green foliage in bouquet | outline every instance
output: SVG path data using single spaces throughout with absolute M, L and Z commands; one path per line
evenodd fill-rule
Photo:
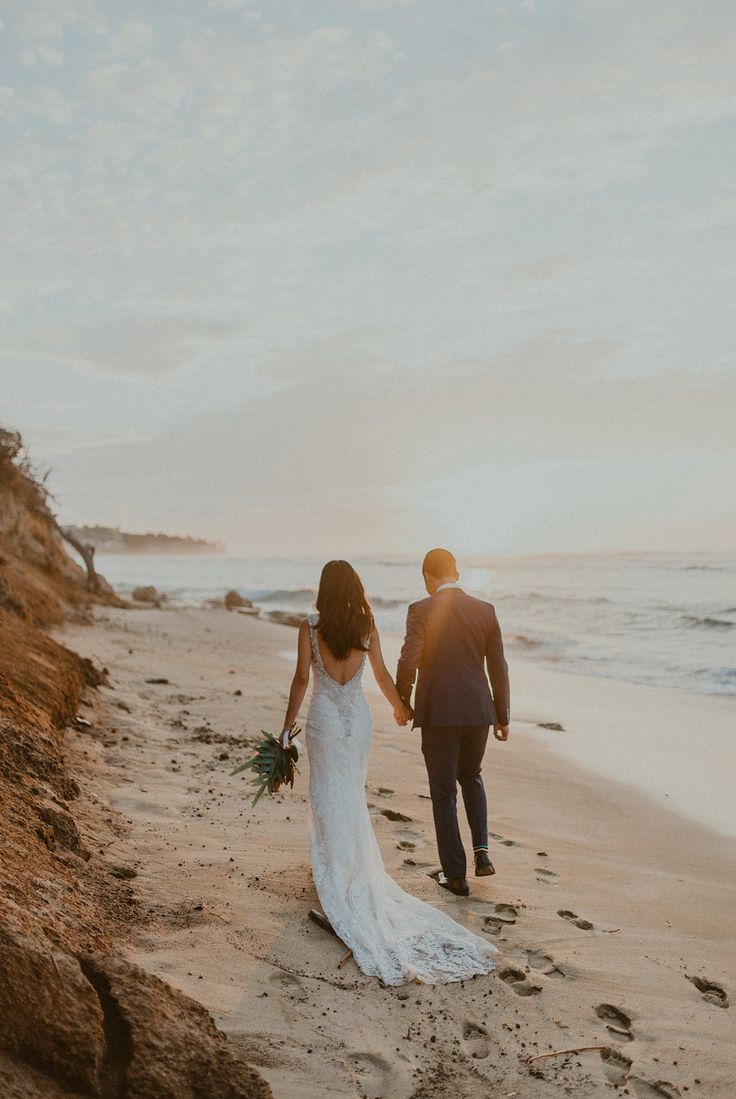
M 298 751 L 292 740 L 301 730 L 291 731 L 289 747 L 284 748 L 279 739 L 262 729 L 263 738 L 256 744 L 255 754 L 247 761 L 230 772 L 232 776 L 247 770 L 251 770 L 256 773 L 250 783 L 257 788 L 252 803 L 254 807 L 264 793 L 274 794 L 283 785 L 293 786 L 297 769 Z

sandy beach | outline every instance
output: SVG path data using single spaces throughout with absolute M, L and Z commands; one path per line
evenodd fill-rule
M 344 959 L 344 946 L 308 920 L 308 909 L 318 903 L 311 879 L 306 831 L 307 754 L 295 790 L 251 808 L 245 779 L 229 775 L 261 728 L 276 730 L 283 716 L 291 669 L 283 655 L 295 646 L 295 631 L 225 609 L 96 609 L 94 625 L 67 625 L 57 637 L 109 670 L 109 686 L 88 694 L 81 713 L 93 724 L 65 737 L 69 765 L 89 796 L 111 806 L 110 813 L 90 815 L 85 840 L 97 859 L 129 876 L 143 919 L 132 926 L 123 948 L 128 958 L 205 1005 L 232 1045 L 257 1067 L 278 1098 L 432 1099 L 442 1096 L 521 1098 L 610 1095 L 614 1089 L 634 1097 L 691 1095 L 731 1099 L 736 1087 L 733 999 L 735 970 L 736 847 L 732 838 L 632 786 L 614 781 L 604 762 L 607 751 L 628 753 L 632 775 L 656 771 L 658 759 L 637 750 L 636 737 L 666 714 L 678 716 L 678 692 L 638 688 L 635 706 L 628 688 L 511 661 L 513 721 L 508 745 L 490 744 L 485 765 L 496 877 L 472 880 L 469 900 L 443 894 L 429 875 L 438 866 L 419 735 L 395 727 L 385 703 L 371 693 L 376 732 L 366 794 L 387 868 L 403 887 L 489 938 L 499 949 L 498 969 L 489 977 L 438 988 L 415 985 L 386 989 Z M 696 763 L 711 726 L 724 730 L 732 700 L 699 698 L 697 735 L 673 742 L 673 751 L 690 750 Z M 584 739 L 590 767 L 571 761 L 573 738 Z M 725 820 L 729 808 L 714 798 L 712 823 Z M 566 730 L 540 729 L 538 722 L 559 722 Z M 628 732 L 610 748 L 622 723 Z M 629 692 L 629 723 L 621 699 Z

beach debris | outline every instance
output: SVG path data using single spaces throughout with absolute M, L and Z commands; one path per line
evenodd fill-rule
M 224 922 L 228 924 L 232 923 L 232 920 L 224 916 L 220 913 L 203 902 L 200 907 L 218 918 Z
M 74 719 L 73 725 L 78 729 L 85 729 L 93 727 L 93 723 L 89 720 L 78 714 L 77 714 Z
M 590 1045 L 592 1046 L 573 1047 L 534 1055 L 528 1058 L 529 1063 L 548 1058 L 573 1054 L 579 1054 L 584 1052 L 601 1051 L 609 1048 L 602 1045 Z
M 321 928 L 331 934 L 336 935 L 335 931 L 327 917 L 323 913 L 316 909 L 310 907 L 308 915 L 310 919 Z
M 538 727 L 554 731 L 565 731 L 564 726 L 557 722 L 538 722 L 537 725 Z
M 729 1008 L 729 1002 L 727 994 L 723 988 L 711 981 L 701 977 L 692 977 L 688 976 L 687 978 L 702 994 L 703 1000 L 716 1006 L 723 1008 Z
M 168 678 L 162 677 L 154 677 L 152 678 L 148 678 L 144 681 L 148 684 L 161 685 L 169 685 L 170 682 Z
M 338 963 L 338 968 L 341 969 L 346 965 L 348 961 L 352 958 L 353 954 L 352 950 L 348 950 L 348 952 L 342 957 Z

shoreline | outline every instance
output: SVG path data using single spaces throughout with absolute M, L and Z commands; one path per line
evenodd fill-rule
M 144 928 L 130 930 L 128 957 L 203 1003 L 280 1099 L 390 1095 L 392 1099 L 440 1099 L 450 1087 L 461 1099 L 514 1091 L 520 1099 L 563 1095 L 570 1086 L 584 1098 L 609 1094 L 617 1084 L 636 1096 L 698 1095 L 730 1099 L 736 1067 L 730 1041 L 731 1009 L 715 1001 L 732 996 L 736 951 L 730 930 L 736 899 L 736 853 L 730 840 L 653 803 L 647 795 L 570 763 L 557 749 L 563 734 L 535 729 L 535 720 L 565 721 L 568 714 L 534 693 L 533 681 L 517 685 L 515 710 L 522 715 L 508 745 L 490 744 L 485 766 L 496 877 L 472 880 L 469 901 L 444 895 L 427 874 L 438 864 L 418 734 L 396 729 L 385 706 L 368 694 L 376 725 L 366 793 L 387 869 L 403 888 L 446 910 L 476 933 L 490 935 L 501 953 L 496 973 L 458 986 L 384 988 L 349 964 L 340 969 L 344 946 L 309 923 L 307 909 L 316 905 L 306 840 L 307 757 L 303 752 L 296 789 L 251 808 L 242 782 L 228 771 L 248 754 L 246 739 L 280 722 L 291 675 L 282 655 L 296 636 L 273 623 L 219 610 L 97 611 L 95 626 L 67 626 L 63 639 L 110 668 L 111 682 L 95 705 L 98 734 L 71 733 L 69 751 L 87 751 L 90 780 L 125 825 L 113 857 L 136 868 L 135 889 L 148 919 Z M 602 1050 L 529 1062 L 529 1056 L 588 1044 Z M 596 730 L 602 718 L 581 696 L 576 703 Z M 524 674 L 512 658 L 512 683 Z
M 736 842 L 736 718 L 736 697 L 693 692 L 686 689 L 646 685 L 552 667 L 540 660 L 507 650 L 507 657 L 512 673 L 512 726 L 524 725 L 546 747 L 595 776 L 619 783 L 648 796 L 655 803 Z M 388 669 L 395 668 L 402 639 L 396 635 L 381 636 Z M 562 731 L 544 730 L 540 723 L 553 721 L 563 726 Z M 606 752 L 599 752 L 600 739 L 606 739 Z M 697 748 L 689 730 L 697 730 Z M 704 753 L 701 732 L 708 737 Z M 712 775 L 718 775 L 717 785 L 713 786 Z M 635 767 L 630 762 L 635 753 Z

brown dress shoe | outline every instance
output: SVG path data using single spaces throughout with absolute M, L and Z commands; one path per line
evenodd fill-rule
M 456 879 L 449 879 L 441 872 L 437 878 L 439 885 L 456 895 L 461 896 L 468 896 L 470 892 L 469 885 L 466 878 Z

